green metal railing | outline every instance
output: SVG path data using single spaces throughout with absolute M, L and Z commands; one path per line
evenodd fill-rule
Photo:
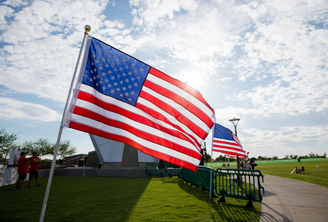
M 168 177 L 175 176 L 180 176 L 180 173 L 182 168 L 178 166 L 169 163 L 163 162 L 159 163 L 147 163 L 145 169 L 146 167 L 146 172 L 145 170 L 146 175 L 151 176 L 170 176 Z
M 265 192 L 263 187 L 261 185 L 261 177 L 264 183 L 264 178 L 262 173 L 258 170 L 233 169 L 229 169 L 217 168 L 214 173 L 216 175 L 215 180 L 214 188 L 217 195 L 222 196 L 231 197 L 239 199 L 251 200 L 254 201 L 261 202 L 263 198 L 261 191 Z
M 181 174 L 181 178 L 186 181 L 192 184 L 204 188 L 202 189 L 210 190 L 210 180 L 211 180 L 210 176 L 211 172 L 211 168 L 200 166 L 199 166 L 196 172 L 183 168 L 182 167 Z M 214 180 L 214 171 L 212 168 L 212 184 L 211 189 L 212 187 L 212 193 L 215 193 L 213 192 Z
M 251 201 L 261 202 L 263 198 L 262 191 L 264 195 L 264 189 L 261 185 L 261 178 L 264 182 L 263 174 L 258 170 L 235 169 L 231 169 L 219 168 L 215 170 L 208 167 L 199 166 L 196 172 L 170 164 L 166 163 L 147 163 L 146 168 L 146 174 L 150 176 L 156 175 L 163 176 L 178 176 L 187 182 L 200 187 L 207 190 L 211 189 L 211 193 L 216 195 L 221 196 L 220 202 L 225 200 L 224 197 L 230 197 L 240 199 L 249 200 L 247 206 L 251 205 Z M 212 173 L 212 186 L 211 183 L 211 171 Z

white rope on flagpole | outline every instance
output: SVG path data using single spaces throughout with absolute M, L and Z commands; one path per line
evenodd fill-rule
M 52 163 L 51 168 L 49 175 L 47 186 L 45 194 L 42 208 L 40 216 L 39 222 L 43 222 L 47 204 L 53 175 L 56 162 L 56 159 L 63 129 L 64 127 L 64 116 L 65 116 L 68 105 L 69 98 L 71 97 L 72 90 L 74 81 L 76 76 L 78 66 L 79 66 L 80 61 L 84 45 L 86 38 L 87 35 L 88 37 L 88 33 L 91 29 L 90 25 L 86 25 L 85 28 L 85 33 L 80 50 L 78 58 L 74 72 L 71 83 L 70 87 L 65 106 L 63 113 L 59 131 L 58 135 L 55 149 Z

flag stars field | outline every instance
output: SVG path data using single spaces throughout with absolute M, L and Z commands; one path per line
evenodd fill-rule
M 98 49 L 102 49 L 96 44 L 95 48 L 97 52 L 92 54 L 92 58 L 96 61 L 91 63 L 90 72 L 92 77 L 93 74 L 93 79 L 100 79 L 100 81 L 94 82 L 91 84 L 97 87 L 97 89 L 102 89 L 99 91 L 107 95 L 111 95 L 117 98 L 121 98 L 122 100 L 122 101 L 131 102 L 136 99 L 128 96 L 131 94 L 123 94 L 119 92 L 124 91 L 128 88 L 130 89 L 133 87 L 130 85 L 126 85 L 131 81 L 135 81 L 136 79 L 140 80 L 138 73 L 138 71 L 134 69 L 135 65 L 134 63 L 131 63 L 132 71 L 129 67 L 129 63 L 121 66 L 120 58 L 124 64 L 129 60 L 121 57 L 125 55 L 119 55 L 115 54 L 111 56 L 107 56 L 108 59 L 115 59 L 116 61 L 111 62 L 115 75 L 111 75 L 113 74 L 107 63 L 106 59 L 103 58 L 103 53 Z M 114 84 L 117 88 L 114 90 L 107 91 L 107 87 L 104 86 L 103 83 L 104 82 L 108 83 L 108 79 L 106 75 L 106 69 L 103 72 L 103 66 L 110 70 L 107 71 L 110 75 L 112 80 L 115 80 L 116 78 L 121 79 L 119 82 L 114 82 Z M 133 86 L 139 91 L 141 90 L 138 83 L 134 83 Z M 143 68 L 140 68 L 140 74 L 145 77 L 145 73 Z M 115 49 L 110 48 L 108 51 L 107 48 L 104 52 L 107 54 Z M 100 76 L 97 73 L 97 69 L 95 64 L 97 64 L 98 69 L 102 71 Z M 129 79 L 125 73 L 125 68 L 128 72 L 131 79 Z M 111 88 L 112 84 L 107 84 L 108 87 Z M 119 66 L 117 68 L 114 64 L 114 62 Z M 119 53 L 116 49 L 114 53 Z M 119 94 L 115 94 L 115 90 L 118 93 Z M 132 97 L 135 93 L 131 93 Z M 105 64 L 100 64 L 100 61 Z M 124 99 L 123 97 L 129 97 Z M 133 72 L 135 75 L 132 75 Z M 138 75 L 138 77 L 134 76 Z M 139 65 L 140 66 L 141 62 Z

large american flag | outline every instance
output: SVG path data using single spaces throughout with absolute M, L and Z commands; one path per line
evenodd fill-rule
M 239 156 L 239 158 L 243 158 L 246 156 L 242 146 L 240 142 L 233 132 L 229 129 L 217 123 L 215 123 L 213 135 L 213 151 L 215 152 L 219 152 L 230 155 L 231 156 Z
M 202 157 L 200 152 L 200 148 L 214 124 L 215 118 L 214 110 L 209 106 L 200 93 L 187 85 L 148 65 L 92 37 L 88 37 L 86 41 L 86 54 L 80 66 L 80 76 L 76 85 L 74 96 L 71 101 L 70 110 L 66 115 L 66 126 L 102 137 L 126 143 L 147 154 L 165 161 L 196 171 Z

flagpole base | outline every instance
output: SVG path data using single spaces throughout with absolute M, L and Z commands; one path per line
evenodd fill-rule
M 252 200 L 249 200 L 245 207 L 246 208 L 253 207 Z

